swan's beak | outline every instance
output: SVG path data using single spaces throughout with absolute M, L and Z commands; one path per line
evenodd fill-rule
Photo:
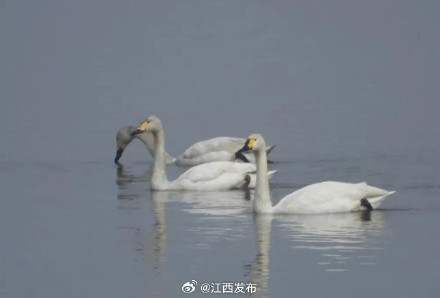
M 252 139 L 247 139 L 247 140 L 243 148 L 242 148 L 235 153 L 235 157 L 236 159 L 240 159 L 244 161 L 245 162 L 249 162 L 249 160 L 244 156 L 243 152 L 246 152 L 252 149 L 253 144 L 254 140 Z
M 119 148 L 118 149 L 116 153 L 116 156 L 114 160 L 114 163 L 116 164 L 120 163 L 118 162 L 121 157 L 124 150 L 125 149 Z
M 143 133 L 145 131 L 139 130 L 141 129 L 137 129 L 131 133 L 131 136 L 135 137 L 136 136 Z
M 146 121 L 142 123 L 141 123 L 139 127 L 134 131 L 131 133 L 131 137 L 132 135 L 133 137 L 145 132 L 147 127 L 148 122 Z

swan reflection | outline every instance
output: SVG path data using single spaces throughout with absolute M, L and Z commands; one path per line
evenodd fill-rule
M 378 238 L 381 234 L 385 225 L 385 212 L 377 211 L 371 212 L 365 211 L 363 212 L 321 215 L 315 216 L 301 216 L 294 218 L 284 218 L 280 224 L 280 226 L 290 231 L 292 236 L 293 248 L 297 250 L 314 250 L 320 253 L 320 259 L 316 264 L 323 267 L 325 271 L 331 272 L 346 271 L 350 266 L 367 265 L 375 265 L 374 259 L 376 251 L 385 249 L 379 243 Z
M 258 292 L 263 293 L 268 291 L 270 276 L 270 263 L 271 229 L 276 229 L 274 242 L 278 243 L 287 239 L 290 244 L 289 251 L 290 255 L 286 262 L 295 262 L 307 252 L 308 259 L 305 260 L 309 270 L 316 270 L 322 272 L 335 272 L 351 270 L 365 266 L 374 266 L 377 253 L 384 248 L 381 244 L 382 232 L 386 224 L 386 212 L 378 210 L 371 212 L 360 212 L 318 215 L 268 215 L 252 213 L 252 193 L 241 190 L 221 192 L 165 191 L 148 191 L 148 172 L 135 174 L 129 169 L 120 168 L 117 173 L 118 197 L 119 207 L 138 208 L 136 212 L 128 210 L 126 222 L 131 222 L 133 216 L 140 216 L 142 224 L 136 224 L 125 228 L 134 228 L 135 247 L 140 247 L 143 259 L 160 273 L 162 269 L 167 245 L 167 204 L 172 201 L 173 207 L 178 206 L 177 212 L 187 220 L 185 224 L 179 227 L 179 231 L 185 235 L 192 250 L 204 250 L 219 246 L 226 247 L 225 255 L 233 255 L 234 251 L 228 251 L 228 242 L 236 244 L 235 240 L 246 240 L 236 248 L 256 248 L 258 252 L 255 257 L 245 258 L 249 265 L 243 267 L 239 265 L 234 269 L 241 270 L 245 277 L 258 285 Z M 154 214 L 154 225 L 145 225 L 142 217 L 150 214 Z M 273 261 L 280 261 L 278 256 L 273 256 Z
M 253 263 L 249 266 L 250 270 L 250 274 L 252 279 L 252 283 L 256 283 L 259 292 L 264 292 L 268 290 L 268 284 L 270 273 L 269 265 L 270 257 L 269 253 L 270 249 L 270 240 L 271 228 L 273 215 L 255 214 L 253 220 L 258 252 Z
M 138 210 L 130 218 L 139 214 L 143 207 L 148 208 L 147 213 L 153 211 L 154 217 L 154 229 L 149 229 L 143 225 L 120 227 L 125 230 L 130 229 L 135 231 L 135 251 L 142 251 L 145 260 L 160 269 L 161 264 L 164 259 L 167 240 L 167 203 L 172 202 L 182 204 L 180 211 L 194 215 L 189 218 L 197 220 L 194 225 L 190 225 L 182 232 L 187 233 L 189 238 L 192 233 L 201 235 L 194 244 L 194 249 L 209 249 L 213 244 L 226 239 L 231 240 L 248 237 L 250 224 L 249 217 L 251 211 L 250 192 L 242 190 L 210 192 L 180 191 L 148 191 L 149 172 L 137 174 L 132 169 L 120 165 L 117 170 L 117 178 L 119 209 Z M 148 200 L 151 195 L 151 206 Z
M 116 173 L 117 175 L 115 183 L 116 183 L 118 187 L 118 199 L 122 199 L 119 197 L 121 195 L 123 196 L 123 191 L 125 190 L 129 191 L 128 187 L 134 183 L 143 182 L 147 182 L 152 173 L 148 172 L 141 174 L 134 174 L 130 167 L 125 167 L 121 164 L 118 164 Z M 123 200 L 124 198 L 125 197 L 122 197 Z
M 180 200 L 188 205 L 183 210 L 183 211 L 194 214 L 200 214 L 210 218 L 213 216 L 228 216 L 232 215 L 243 214 L 246 210 L 250 210 L 250 190 L 232 190 L 230 191 L 200 192 L 187 191 L 179 193 Z
M 250 195 L 249 191 L 239 190 L 234 191 L 214 192 L 180 192 L 177 197 L 179 201 L 185 204 L 181 210 L 195 216 L 191 217 L 197 221 L 194 225 L 187 230 L 187 232 L 200 235 L 203 237 L 195 237 L 198 241 L 194 244 L 197 249 L 209 249 L 213 246 L 225 241 L 232 241 L 248 237 L 250 225 L 249 218 L 249 214 L 251 214 L 251 208 Z
M 270 274 L 269 262 L 270 258 L 270 237 L 272 222 L 278 223 L 275 228 L 280 228 L 283 236 L 288 238 L 293 243 L 291 258 L 301 257 L 301 250 L 317 251 L 316 263 L 318 270 L 323 270 L 327 272 L 338 272 L 345 271 L 354 266 L 374 265 L 376 251 L 385 249 L 378 245 L 378 239 L 385 225 L 385 213 L 380 211 L 368 212 L 370 211 L 361 212 L 319 215 L 293 215 L 278 216 L 254 214 L 254 226 L 258 252 L 254 261 L 249 267 L 253 282 L 258 284 L 261 291 L 267 291 Z
M 371 212 L 366 211 L 361 212 L 304 216 L 280 217 L 280 226 L 290 231 L 295 249 L 306 249 L 339 252 L 351 252 L 356 250 L 381 249 L 381 247 L 377 247 L 371 237 L 379 236 L 384 226 L 384 213 L 379 211 Z
M 158 266 L 164 259 L 167 239 L 166 229 L 167 227 L 167 222 L 166 205 L 169 199 L 169 194 L 161 192 L 151 192 L 152 201 L 153 207 L 153 211 L 155 218 L 154 231 L 147 233 L 145 237 L 144 244 L 145 260 L 148 262 L 157 263 Z
M 174 197 L 166 192 L 148 192 L 146 182 L 148 181 L 150 173 L 136 174 L 128 168 L 124 168 L 122 165 L 118 165 L 116 183 L 118 186 L 118 192 L 117 197 L 119 204 L 117 208 L 130 211 L 135 210 L 137 216 L 140 214 L 142 204 L 149 202 L 146 200 L 151 194 L 151 203 L 154 216 L 154 229 L 145 231 L 145 226 L 139 225 L 119 226 L 121 230 L 134 232 L 135 238 L 134 246 L 136 251 L 142 252 L 142 257 L 147 263 L 151 263 L 155 269 L 161 271 L 161 263 L 164 261 L 167 238 L 166 233 L 167 224 L 166 205 L 168 201 Z

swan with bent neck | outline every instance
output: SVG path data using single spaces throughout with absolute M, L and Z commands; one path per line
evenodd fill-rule
M 255 196 L 253 206 L 254 212 L 259 213 L 288 214 L 294 213 L 313 214 L 323 213 L 346 212 L 375 209 L 380 205 L 384 198 L 393 193 L 389 191 L 368 185 L 364 182 L 355 184 L 342 182 L 330 181 L 326 181 L 309 185 L 293 192 L 282 199 L 277 205 L 273 206 L 270 199 L 270 192 L 269 185 L 266 173 L 267 171 L 267 158 L 265 150 L 265 140 L 260 134 L 251 134 L 248 138 L 243 148 L 236 152 L 239 154 L 246 151 L 253 151 L 255 155 L 257 170 Z
M 157 116 L 152 115 L 146 118 L 135 131 L 131 133 L 134 136 L 147 132 L 152 134 L 155 146 L 154 155 L 154 160 L 151 181 L 151 186 L 153 190 L 189 190 L 208 191 L 225 190 L 245 188 L 250 188 L 254 187 L 256 179 L 255 174 L 256 168 L 255 164 L 224 161 L 206 163 L 192 167 L 186 171 L 173 181 L 169 181 L 166 174 L 166 162 L 164 133 L 161 121 Z M 266 176 L 271 176 L 277 171 L 266 172 Z
M 155 147 L 154 138 L 151 133 L 143 133 L 135 135 L 131 134 L 136 131 L 138 127 L 132 126 L 127 126 L 119 129 L 116 136 L 116 145 L 117 149 L 116 156 L 114 159 L 114 164 L 119 164 L 119 159 L 121 158 L 124 151 L 129 144 L 136 138 L 140 140 L 145 146 L 150 154 L 150 155 L 154 157 Z M 175 163 L 176 159 L 166 152 L 165 153 L 166 164 L 170 164 Z

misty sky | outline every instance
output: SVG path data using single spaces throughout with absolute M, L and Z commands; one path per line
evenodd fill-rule
M 378 140 L 404 146 L 403 139 L 427 143 L 413 148 L 438 149 L 440 60 L 439 3 L 435 1 L 296 1 L 285 0 L 265 1 L 217 0 L 128 1 L 15 1 L 3 0 L 0 5 L 0 91 L 3 107 L 0 111 L 2 144 L 0 160 L 66 159 L 80 151 L 90 160 L 103 153 L 114 154 L 114 132 L 122 125 L 135 124 L 148 114 L 155 113 L 165 120 L 167 141 L 176 153 L 195 141 L 219 135 L 245 136 L 253 132 L 261 132 L 274 142 L 283 144 L 286 135 L 302 146 L 296 147 L 297 152 L 306 151 L 319 138 L 319 147 L 331 147 L 335 139 L 364 137 L 350 151 Z

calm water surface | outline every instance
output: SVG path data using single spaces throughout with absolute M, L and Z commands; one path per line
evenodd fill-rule
M 59 163 L 2 163 L 2 189 L 10 195 L 3 198 L 6 207 L 1 210 L 2 254 L 1 284 L 3 297 L 105 297 L 155 297 L 159 296 L 172 297 L 182 294 L 181 287 L 187 281 L 195 280 L 199 283 L 231 282 L 256 283 L 258 290 L 256 297 L 278 297 L 288 294 L 312 297 L 353 295 L 364 297 L 388 295 L 408 297 L 414 295 L 434 298 L 438 289 L 439 243 L 434 235 L 440 223 L 438 203 L 438 184 L 416 184 L 414 175 L 407 173 L 407 181 L 400 186 L 382 185 L 399 191 L 384 203 L 382 209 L 374 212 L 324 215 L 261 216 L 252 214 L 252 194 L 241 191 L 204 193 L 190 192 L 150 192 L 148 182 L 150 163 L 136 162 L 119 168 L 111 164 L 111 158 L 109 162 Z M 274 177 L 272 194 L 275 201 L 307 180 L 314 181 L 334 165 L 335 161 L 300 163 L 273 163 L 271 167 L 279 169 L 278 176 Z M 375 171 L 365 175 L 375 181 L 390 181 L 395 174 Z M 378 167 L 390 168 L 395 167 L 404 172 L 409 173 L 412 166 L 382 161 Z M 353 163 L 370 164 L 366 160 L 349 162 L 337 161 L 342 173 L 348 172 Z M 303 173 L 302 168 L 315 168 L 317 177 Z M 13 186 L 18 174 L 23 182 L 19 187 Z M 170 167 L 170 176 L 180 170 Z M 204 295 L 198 289 L 192 295 Z M 348 175 L 343 180 L 350 181 L 352 177 Z
M 208 1 L 124 2 L 111 0 L 104 3 L 84 1 L 4 1 L 0 6 L 1 59 L 0 160 L 0 297 L 64 298 L 77 297 L 211 297 L 199 291 L 202 283 L 256 283 L 257 293 L 229 295 L 237 297 L 438 297 L 440 288 L 440 200 L 440 117 L 440 84 L 438 3 L 403 1 L 394 2 L 298 1 Z M 216 136 L 245 136 L 259 131 L 270 144 L 276 144 L 270 167 L 279 171 L 270 183 L 273 204 L 294 190 L 311 183 L 327 180 L 362 182 L 397 191 L 375 212 L 305 216 L 259 216 L 252 214 L 252 192 L 239 191 L 206 193 L 150 191 L 149 180 L 152 159 L 138 141 L 125 151 L 120 168 L 113 164 L 117 128 L 138 123 L 152 112 L 160 116 L 164 125 L 167 151 L 176 156 L 194 142 Z M 197 281 L 197 288 L 193 294 L 182 293 L 183 283 Z M 185 169 L 170 165 L 168 175 L 171 180 Z

